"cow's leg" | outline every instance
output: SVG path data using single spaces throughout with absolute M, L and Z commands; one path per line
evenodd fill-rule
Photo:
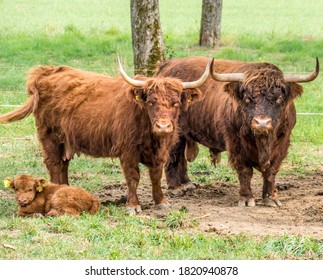
M 255 206 L 255 201 L 252 193 L 251 186 L 251 180 L 253 173 L 253 169 L 250 167 L 246 167 L 239 171 L 238 170 L 238 175 L 240 184 L 239 199 L 238 206 L 248 206 L 250 207 Z
M 162 191 L 161 186 L 162 173 L 163 169 L 163 164 L 162 166 L 161 164 L 154 167 L 149 167 L 149 172 L 152 184 L 152 194 L 155 204 L 157 208 L 163 208 L 168 207 L 170 206 L 167 200 Z
M 179 174 L 180 180 L 181 185 L 183 186 L 185 190 L 188 189 L 195 188 L 195 186 L 190 179 L 188 175 L 188 166 L 186 158 L 182 156 L 180 159 L 180 163 L 178 167 Z
M 165 166 L 165 171 L 166 179 L 169 191 L 173 194 L 181 194 L 184 190 L 183 184 L 190 184 L 191 180 L 189 178 L 187 174 L 187 162 L 184 155 L 186 142 L 185 138 L 181 135 L 180 139 L 172 149 L 170 155 L 169 159 Z
M 121 156 L 120 159 L 121 166 L 123 170 L 126 180 L 128 188 L 126 207 L 130 214 L 136 214 L 142 212 L 141 208 L 137 194 L 137 187 L 139 183 L 140 178 L 139 167 L 139 162 L 135 160 L 136 159 L 132 156 Z M 135 154 L 134 152 L 133 155 Z
M 52 216 L 53 217 L 62 215 L 63 214 L 59 212 L 55 209 L 51 209 L 46 215 L 47 216 Z
M 43 153 L 44 157 L 44 162 L 48 170 L 50 176 L 50 180 L 52 183 L 59 184 L 68 184 L 67 178 L 63 178 L 68 175 L 67 174 L 68 163 L 67 165 L 63 163 L 62 157 L 63 155 L 64 149 L 63 145 L 56 142 L 56 141 L 52 140 L 50 136 L 40 139 L 40 140 L 42 144 Z
M 263 195 L 262 193 L 263 204 L 266 206 L 274 207 L 282 205 L 280 201 L 278 199 L 278 192 L 275 184 L 275 180 L 276 172 L 272 172 L 271 168 L 269 168 L 264 172 L 262 173 L 263 179 Z
M 221 159 L 221 151 L 217 149 L 215 149 L 209 148 L 210 155 L 211 159 L 211 163 L 215 166 L 219 163 L 220 163 Z
M 69 160 L 63 160 L 62 163 L 62 165 L 60 177 L 60 184 L 66 184 L 68 185 L 69 183 L 68 178 L 68 174 Z
M 278 199 L 278 191 L 275 182 L 275 178 L 278 171 L 283 160 L 286 156 L 288 152 L 289 143 L 289 138 L 284 139 L 286 140 L 285 144 L 281 145 L 280 149 L 279 150 L 275 150 L 275 154 L 273 154 L 271 158 L 270 165 L 263 173 L 262 171 L 263 181 L 263 192 L 262 196 L 263 200 L 263 204 L 266 206 L 274 207 L 282 205 L 280 201 Z
M 169 159 L 169 160 L 165 166 L 165 174 L 168 187 L 168 189 L 172 191 L 173 190 L 180 189 L 182 188 L 180 180 L 179 173 L 178 169 L 179 163 L 176 157 L 177 156 L 171 155 Z
M 72 207 L 63 207 L 61 210 L 63 216 L 65 214 L 73 216 L 80 216 L 80 212 L 76 209 Z

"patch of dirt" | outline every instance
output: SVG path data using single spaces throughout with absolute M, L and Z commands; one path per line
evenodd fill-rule
M 0 190 L 0 196 L 1 198 L 10 199 L 14 199 L 14 195 L 11 193 L 5 192 L 7 191 Z
M 259 236 L 270 235 L 279 235 L 284 233 L 295 235 L 310 236 L 318 238 L 323 238 L 323 173 L 320 172 L 310 175 L 299 176 L 295 175 L 282 177 L 277 175 L 277 186 L 279 190 L 279 198 L 283 206 L 274 208 L 263 206 L 261 201 L 262 181 L 261 176 L 255 175 L 252 182 L 252 187 L 256 202 L 256 207 L 238 207 L 238 184 L 228 184 L 221 182 L 215 182 L 210 185 L 195 185 L 195 188 L 186 190 L 184 194 L 176 197 L 168 195 L 171 205 L 170 209 L 157 210 L 152 200 L 150 182 L 146 179 L 140 185 L 138 189 L 138 195 L 143 211 L 140 216 L 148 217 L 164 217 L 168 211 L 179 210 L 185 208 L 190 216 L 197 219 L 199 223 L 198 228 L 184 229 L 188 231 L 194 231 L 198 230 L 208 232 L 215 232 L 221 234 L 234 234 L 245 233 Z M 112 203 L 124 206 L 126 199 L 127 188 L 125 184 L 119 184 L 105 186 L 104 190 L 95 193 L 101 200 L 103 204 Z M 164 187 L 164 193 L 168 193 Z
M 185 209 L 189 217 L 197 219 L 199 227 L 184 228 L 185 231 L 195 231 L 213 232 L 219 234 L 234 234 L 245 233 L 259 236 L 288 234 L 323 238 L 323 172 L 318 172 L 310 175 L 277 176 L 277 186 L 279 190 L 279 196 L 282 206 L 274 208 L 263 206 L 261 201 L 262 179 L 260 175 L 255 174 L 252 181 L 252 187 L 256 202 L 256 207 L 238 207 L 238 194 L 239 188 L 238 184 L 230 184 L 223 182 L 217 182 L 207 185 L 196 184 L 195 188 L 186 190 L 184 194 L 177 196 L 167 194 L 167 188 L 162 189 L 167 196 L 172 208 L 157 210 L 153 202 L 150 183 L 147 174 L 141 174 L 141 180 L 138 190 L 138 195 L 143 211 L 139 216 L 145 218 L 164 218 L 169 211 Z M 127 188 L 126 184 L 105 185 L 102 190 L 95 192 L 104 206 L 110 203 L 125 207 Z M 13 200 L 13 194 L 5 190 L 0 190 L 0 197 Z

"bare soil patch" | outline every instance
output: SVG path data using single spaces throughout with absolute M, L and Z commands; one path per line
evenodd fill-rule
M 279 197 L 283 207 L 267 207 L 262 205 L 261 197 L 262 185 L 262 178 L 256 174 L 253 179 L 252 186 L 256 201 L 256 207 L 238 207 L 238 184 L 233 184 L 222 182 L 216 182 L 207 185 L 195 184 L 195 188 L 186 190 L 184 194 L 177 196 L 167 195 L 172 208 L 159 210 L 155 206 L 152 199 L 150 181 L 144 173 L 138 189 L 138 195 L 143 211 L 139 216 L 147 218 L 164 218 L 168 212 L 185 208 L 189 217 L 198 219 L 199 227 L 185 228 L 185 231 L 193 231 L 214 232 L 220 234 L 238 234 L 243 233 L 260 236 L 285 234 L 307 236 L 323 239 L 323 173 L 319 172 L 308 175 L 277 176 L 277 184 L 279 191 Z M 104 186 L 102 190 L 95 192 L 104 206 L 110 203 L 125 207 L 127 188 L 126 184 L 113 184 Z M 13 194 L 0 190 L 0 197 L 13 200 Z M 163 193 L 167 193 L 166 186 Z
M 208 232 L 215 232 L 221 234 L 234 234 L 245 233 L 259 236 L 288 234 L 293 235 L 309 236 L 319 238 L 323 238 L 323 173 L 319 172 L 314 174 L 299 176 L 295 175 L 282 177 L 278 176 L 277 181 L 277 185 L 279 189 L 279 196 L 283 206 L 274 208 L 263 206 L 261 201 L 262 179 L 259 175 L 254 176 L 252 186 L 256 201 L 256 207 L 238 207 L 238 184 L 229 184 L 222 182 L 215 182 L 209 185 L 201 185 L 197 184 L 194 189 L 189 189 L 183 194 L 176 197 L 169 195 L 170 209 L 157 210 L 154 205 L 152 199 L 150 183 L 147 179 L 142 180 L 138 189 L 138 194 L 142 207 L 143 211 L 140 216 L 152 217 L 162 217 L 166 215 L 168 211 L 179 210 L 185 208 L 192 218 L 197 218 L 199 223 L 198 230 Z M 101 200 L 103 204 L 109 203 L 124 204 L 126 199 L 127 188 L 125 184 L 118 184 L 116 185 L 106 185 L 102 191 L 95 193 Z M 167 193 L 166 188 L 163 192 Z

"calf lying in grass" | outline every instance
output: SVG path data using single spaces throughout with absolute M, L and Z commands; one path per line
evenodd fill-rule
M 77 187 L 47 183 L 45 179 L 41 178 L 35 178 L 25 174 L 15 177 L 14 179 L 6 178 L 4 182 L 6 188 L 12 188 L 15 192 L 15 198 L 19 205 L 18 216 L 57 216 L 66 214 L 69 215 L 78 216 L 81 212 L 86 211 L 91 214 L 95 214 L 99 210 L 100 204 L 99 200 L 84 189 Z

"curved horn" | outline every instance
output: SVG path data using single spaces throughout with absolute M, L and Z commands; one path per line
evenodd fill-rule
M 119 57 L 117 57 L 117 60 L 119 71 L 121 75 L 127 83 L 128 83 L 136 87 L 144 87 L 146 83 L 145 81 L 138 80 L 130 78 L 126 73 L 123 68 L 120 61 Z
M 316 65 L 315 70 L 311 73 L 306 75 L 292 74 L 284 74 L 284 78 L 286 82 L 291 82 L 300 83 L 313 81 L 318 75 L 319 73 L 319 60 L 317 56 L 316 58 Z
M 214 60 L 213 58 L 211 62 L 211 60 L 208 60 L 208 61 L 205 71 L 201 77 L 198 80 L 190 82 L 182 82 L 183 88 L 185 89 L 192 88 L 196 88 L 200 86 L 205 82 L 209 75 L 210 71 L 210 66 L 213 61 Z
M 245 77 L 244 73 L 217 73 L 213 71 L 214 60 L 213 63 L 211 65 L 211 75 L 214 80 L 222 82 L 238 82 L 243 81 Z

